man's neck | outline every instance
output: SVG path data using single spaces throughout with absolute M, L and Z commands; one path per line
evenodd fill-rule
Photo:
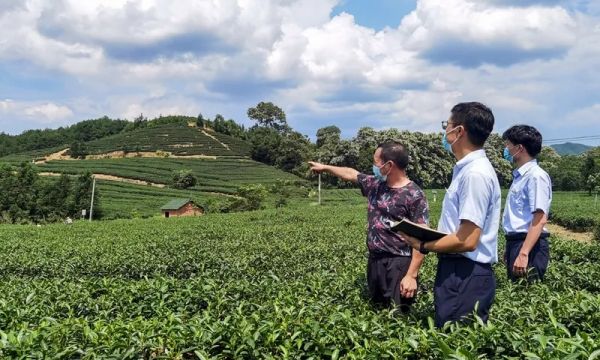
M 533 158 L 527 154 L 523 154 L 519 159 L 516 159 L 515 163 L 517 169 L 521 167 L 530 161 L 534 159 Z
M 463 146 L 458 147 L 454 152 L 454 156 L 456 157 L 457 161 L 461 160 L 469 154 L 475 151 L 480 150 L 483 148 L 481 147 L 477 147 L 469 143 L 468 143 Z
M 409 184 L 411 180 L 408 177 L 405 172 L 396 172 L 388 175 L 386 182 L 387 186 L 391 188 L 400 188 L 405 186 Z

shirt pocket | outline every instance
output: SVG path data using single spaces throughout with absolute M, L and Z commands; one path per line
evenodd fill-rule
M 523 191 L 523 189 L 519 188 L 515 189 L 511 189 L 510 192 L 510 198 L 511 204 L 515 207 L 514 210 L 519 213 L 523 213 L 525 205 L 525 195 Z

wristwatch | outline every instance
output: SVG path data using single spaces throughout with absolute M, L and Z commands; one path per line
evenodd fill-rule
M 426 254 L 430 252 L 426 249 L 425 248 L 425 242 L 421 241 L 423 242 L 420 242 L 419 248 L 419 252 L 423 254 Z

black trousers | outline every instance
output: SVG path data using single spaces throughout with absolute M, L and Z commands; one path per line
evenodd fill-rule
M 383 306 L 389 306 L 391 303 L 400 308 L 401 312 L 407 312 L 415 300 L 416 296 L 412 298 L 405 298 L 400 295 L 400 283 L 408 271 L 412 257 L 403 256 L 374 254 L 369 255 L 367 267 L 367 277 L 368 287 L 371 299 L 376 305 Z
M 549 244 L 548 240 L 549 234 L 542 234 L 530 252 L 528 258 L 528 270 L 527 277 L 528 281 L 542 280 L 546 272 L 549 262 L 550 257 L 549 252 Z M 519 233 L 517 234 L 508 234 L 505 236 L 506 240 L 505 259 L 508 278 L 514 282 L 519 280 L 520 277 L 515 276 L 512 270 L 516 259 L 518 256 L 527 234 L 525 233 Z
M 461 255 L 440 255 L 438 265 L 434 288 L 435 323 L 437 327 L 442 327 L 448 321 L 453 322 L 460 321 L 465 322 L 470 320 L 466 317 L 475 312 L 486 323 L 488 319 L 489 312 L 495 298 L 496 280 L 491 265 L 476 262 Z

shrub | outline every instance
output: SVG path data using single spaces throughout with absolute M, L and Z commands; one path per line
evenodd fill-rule
M 186 189 L 195 186 L 197 183 L 197 179 L 191 170 L 182 170 L 178 171 L 174 171 L 172 178 L 172 187 L 179 189 Z

